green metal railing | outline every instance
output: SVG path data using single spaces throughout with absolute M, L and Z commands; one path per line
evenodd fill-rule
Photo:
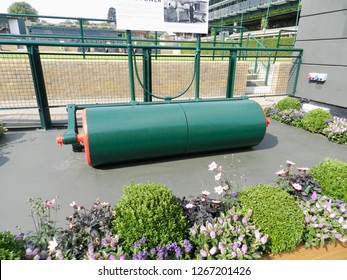
M 280 50 L 277 48 L 250 48 L 242 45 L 242 37 L 243 29 L 240 27 L 240 39 L 236 42 L 217 42 L 216 31 L 212 44 L 199 35 L 193 40 L 159 40 L 156 32 L 154 39 L 144 39 L 134 38 L 132 31 L 125 31 L 121 38 L 87 37 L 82 30 L 79 37 L 67 36 L 40 36 L 33 34 L 12 35 L 0 34 L 0 46 L 24 46 L 26 50 L 14 51 L 0 51 L 0 82 L 7 83 L 9 78 L 5 75 L 1 76 L 3 66 L 6 73 L 12 68 L 12 64 L 5 68 L 7 62 L 21 65 L 18 69 L 24 69 L 23 64 L 28 63 L 37 105 L 32 107 L 38 108 L 42 129 L 48 129 L 53 127 L 49 109 L 58 106 L 67 106 L 75 96 L 76 107 L 99 103 L 97 106 L 109 106 L 106 104 L 133 104 L 159 102 L 173 102 L 200 101 L 212 99 L 219 100 L 225 100 L 235 98 L 247 98 L 245 91 L 236 94 L 236 86 L 239 82 L 240 77 L 236 76 L 241 53 L 257 55 L 247 55 L 247 61 L 256 62 L 261 58 L 268 59 Z M 281 48 L 281 52 L 289 52 L 276 58 L 291 61 L 295 58 L 291 77 L 294 81 L 294 86 L 289 93 L 294 96 L 303 49 Z M 84 51 L 91 48 L 112 48 L 122 50 L 126 49 L 126 53 L 88 53 Z M 118 80 L 107 88 L 109 98 L 102 102 L 103 75 L 107 75 L 107 82 Z M 83 53 L 71 52 L 41 51 L 42 48 L 57 48 L 80 48 Z M 86 89 L 81 89 L 85 95 L 90 91 L 90 95 L 79 97 L 73 84 L 86 85 Z M 16 79 L 16 74 L 12 74 L 8 89 L 22 82 L 20 78 Z M 16 106 L 1 106 L 0 98 L 0 109 L 15 108 Z M 19 90 L 24 92 L 27 85 L 23 85 Z M 65 96 L 67 86 L 71 96 Z M 167 87 L 167 84 L 174 85 L 174 89 Z M 0 92 L 4 89 L 4 96 L 7 90 L 4 85 Z M 65 38 L 64 42 L 59 42 L 58 38 Z M 117 95 L 123 95 L 118 99 L 113 97 Z M 78 19 L 81 24 L 86 19 Z M 212 30 L 221 30 L 213 26 Z M 178 50 L 181 54 L 172 54 Z M 112 70 L 103 71 L 108 67 Z M 54 69 L 60 69 L 55 72 L 51 73 Z M 84 72 L 85 67 L 90 70 Z M 59 89 L 63 84 L 65 88 Z M 84 25 L 80 25 L 81 31 Z M 170 51 L 171 54 L 163 54 Z M 141 98 L 138 92 L 142 92 Z M 177 86 L 182 84 L 181 89 Z

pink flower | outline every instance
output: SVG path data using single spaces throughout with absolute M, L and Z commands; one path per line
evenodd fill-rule
M 220 204 L 222 202 L 218 200 L 212 200 L 212 203 L 216 204 Z
M 318 200 L 317 199 L 317 193 L 314 191 L 312 194 L 311 199 L 314 201 Z
M 292 183 L 292 185 L 294 189 L 299 191 L 302 190 L 302 186 L 300 184 L 296 183 Z
M 201 249 L 200 252 L 200 253 L 202 256 L 203 257 L 207 257 L 207 252 Z
M 288 166 L 296 165 L 295 164 L 295 163 L 289 160 L 286 161 L 286 162 Z
M 214 255 L 217 251 L 217 249 L 214 245 L 210 250 L 210 252 L 209 250 L 210 255 Z
M 56 204 L 56 200 L 54 199 L 50 200 L 49 202 L 49 200 L 45 200 L 44 203 L 45 207 L 50 208 L 48 207 L 52 207 Z
M 266 244 L 268 240 L 268 236 L 266 235 L 264 236 L 260 239 L 260 240 L 262 244 Z
M 242 252 L 245 253 L 247 252 L 248 248 L 246 244 L 243 244 L 241 248 Z
M 276 175 L 281 176 L 282 176 L 282 177 L 287 175 L 287 171 L 286 171 L 282 169 L 283 170 L 279 170 L 281 171 L 276 172 Z
M 185 207 L 188 209 L 191 209 L 195 206 L 193 204 L 189 203 L 188 204 L 187 203 Z

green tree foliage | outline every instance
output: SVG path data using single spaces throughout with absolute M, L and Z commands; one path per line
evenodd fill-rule
M 7 11 L 12 14 L 23 14 L 34 15 L 38 15 L 38 13 L 36 9 L 32 7 L 29 3 L 23 2 L 13 2 L 9 7 Z M 34 17 L 28 17 L 27 20 L 34 21 L 34 22 L 38 21 L 38 18 Z

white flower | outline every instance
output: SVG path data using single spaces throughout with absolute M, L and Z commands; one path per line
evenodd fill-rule
M 221 179 L 222 174 L 221 173 L 217 173 L 219 174 L 215 175 L 215 180 L 218 181 Z
M 71 203 L 70 204 L 71 207 L 75 207 L 76 206 L 76 202 L 74 201 Z
M 289 160 L 286 161 L 287 165 L 291 166 L 296 164 L 295 163 Z
M 205 197 L 206 196 L 210 195 L 210 192 L 206 190 L 202 191 L 202 193 Z
M 188 209 L 191 209 L 195 206 L 193 204 L 189 203 L 188 204 L 187 203 L 185 207 Z
M 50 253 L 51 251 L 51 253 L 55 251 L 55 249 L 58 245 L 57 240 L 56 242 L 55 236 L 52 241 L 49 241 L 49 244 L 48 249 Z
M 217 187 L 214 188 L 214 189 L 216 193 L 220 195 L 221 194 L 224 192 L 223 187 L 219 186 Z
M 209 166 L 209 171 L 213 171 L 217 168 L 217 164 L 213 161 Z

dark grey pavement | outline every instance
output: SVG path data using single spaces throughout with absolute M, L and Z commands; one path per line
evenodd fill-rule
M 198 195 L 204 190 L 209 190 L 214 196 L 214 188 L 219 184 L 214 179 L 214 173 L 208 170 L 208 165 L 213 161 L 224 166 L 229 174 L 235 174 L 234 180 L 239 180 L 242 175 L 248 178 L 247 185 L 253 185 L 259 183 L 273 183 L 276 178 L 275 172 L 288 160 L 294 161 L 298 167 L 311 167 L 328 157 L 335 158 L 347 162 L 347 147 L 332 143 L 323 136 L 312 134 L 303 130 L 272 121 L 264 139 L 260 144 L 250 149 L 236 150 L 219 153 L 213 153 L 191 157 L 170 158 L 158 161 L 153 161 L 95 169 L 85 165 L 84 153 L 73 153 L 70 146 L 59 147 L 56 143 L 55 139 L 58 133 L 65 132 L 56 130 L 44 131 L 40 130 L 14 131 L 7 132 L 5 136 L 0 138 L 0 186 L 1 190 L 0 205 L 0 230 L 8 230 L 16 231 L 16 226 L 20 226 L 25 230 L 33 229 L 33 223 L 28 217 L 30 208 L 27 202 L 28 197 L 41 197 L 45 199 L 51 199 L 58 195 L 58 203 L 63 207 L 58 214 L 59 225 L 65 225 L 65 217 L 73 213 L 69 204 L 73 201 L 89 208 L 97 197 L 114 205 L 122 195 L 124 186 L 129 185 L 132 180 L 136 183 L 157 182 L 165 184 L 172 189 L 173 193 L 180 197 L 187 195 Z M 231 162 L 233 156 L 235 165 L 233 169 L 227 167 Z

